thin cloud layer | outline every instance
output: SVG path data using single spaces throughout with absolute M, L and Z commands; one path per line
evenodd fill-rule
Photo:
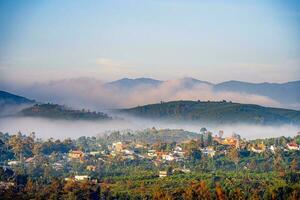
M 215 101 L 224 100 L 236 102 L 256 104 L 267 106 L 279 107 L 283 105 L 267 97 L 258 95 L 233 92 L 218 92 L 213 90 L 213 86 L 205 83 L 199 83 L 187 84 L 187 80 L 183 79 L 166 81 L 156 85 L 142 84 L 135 87 L 126 89 L 117 87 L 111 87 L 106 83 L 95 79 L 85 78 L 81 78 L 79 79 L 73 79 L 54 81 L 47 83 L 37 83 L 30 86 L 11 88 L 11 91 L 42 102 L 50 102 L 68 105 L 75 107 L 83 107 L 97 110 L 101 109 L 120 108 L 131 107 L 163 101 L 184 100 L 208 100 Z
M 285 136 L 294 136 L 300 131 L 299 126 L 292 125 L 272 126 L 249 125 L 245 124 L 225 125 L 218 125 L 218 124 L 207 126 L 207 124 L 184 122 L 177 122 L 177 123 L 165 121 L 157 121 L 141 119 L 127 116 L 126 120 L 116 120 L 105 122 L 78 121 L 52 120 L 40 118 L 29 118 L 31 117 L 16 118 L 12 117 L 8 118 L 3 118 L 0 122 L 0 131 L 14 134 L 21 130 L 22 133 L 29 134 L 34 131 L 38 138 L 47 139 L 51 137 L 56 139 L 75 138 L 82 136 L 93 136 L 102 135 L 109 131 L 138 130 L 142 130 L 148 128 L 155 127 L 158 129 L 163 129 L 167 128 L 172 129 L 182 129 L 195 132 L 199 132 L 200 128 L 205 127 L 216 135 L 220 130 L 224 130 L 224 136 L 229 136 L 233 133 L 239 134 L 244 138 L 250 139 L 274 137 Z

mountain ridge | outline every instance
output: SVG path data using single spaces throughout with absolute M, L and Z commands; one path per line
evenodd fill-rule
M 31 85 L 16 87 L 12 92 L 20 93 L 32 97 L 37 100 L 43 102 L 54 102 L 60 104 L 66 104 L 77 107 L 84 107 L 87 105 L 96 109 L 99 107 L 111 108 L 122 107 L 132 107 L 136 105 L 143 105 L 149 103 L 158 102 L 161 100 L 173 100 L 188 99 L 195 100 L 199 99 L 212 100 L 220 100 L 224 99 L 239 102 L 251 103 L 268 106 L 275 106 L 300 110 L 300 81 L 292 81 L 281 83 L 261 82 L 263 83 L 254 83 L 232 80 L 219 83 L 212 83 L 190 77 L 186 77 L 178 79 L 160 80 L 145 77 L 137 78 L 125 78 L 116 80 L 111 82 L 98 80 L 99 79 L 84 77 L 86 78 L 74 78 L 41 83 L 36 83 Z M 73 101 L 76 97 L 76 102 Z M 3 88 L 5 89 L 5 83 Z

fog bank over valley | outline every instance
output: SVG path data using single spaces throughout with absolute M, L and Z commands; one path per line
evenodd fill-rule
M 230 136 L 233 132 L 239 134 L 244 138 L 250 139 L 285 136 L 287 137 L 296 135 L 300 130 L 300 126 L 291 125 L 273 126 L 249 125 L 244 124 L 228 125 L 209 125 L 187 122 L 172 122 L 148 120 L 129 117 L 123 120 L 115 120 L 102 122 L 100 121 L 78 121 L 56 120 L 50 120 L 42 118 L 20 117 L 7 117 L 0 119 L 0 131 L 6 133 L 14 134 L 20 131 L 24 134 L 30 134 L 30 132 L 35 132 L 38 137 L 44 139 L 52 138 L 56 139 L 75 138 L 82 136 L 94 136 L 101 135 L 110 131 L 118 130 L 122 131 L 128 129 L 135 131 L 136 130 L 141 130 L 154 127 L 157 129 L 182 129 L 198 133 L 201 127 L 205 127 L 214 134 L 217 134 L 219 130 L 224 130 L 224 136 Z
M 131 79 L 125 78 L 110 82 L 105 82 L 91 78 L 75 78 L 73 79 L 67 79 L 27 84 L 1 83 L 2 89 L 34 99 L 41 102 L 49 102 L 67 105 L 77 108 L 87 108 L 95 110 L 110 108 L 126 108 L 164 101 L 187 100 L 218 101 L 225 100 L 234 102 L 256 104 L 264 106 L 287 108 L 300 110 L 300 96 L 296 92 L 300 87 L 300 81 L 280 84 L 264 83 L 258 84 L 235 81 L 231 81 L 215 84 L 192 78 L 185 78 L 162 81 L 149 78 L 141 78 Z

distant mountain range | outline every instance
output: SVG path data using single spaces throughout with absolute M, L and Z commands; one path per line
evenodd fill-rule
M 137 117 L 158 120 L 168 120 L 189 121 L 211 123 L 226 124 L 245 123 L 267 125 L 293 124 L 300 125 L 300 111 L 285 109 L 265 107 L 256 105 L 235 103 L 223 101 L 218 102 L 204 101 L 173 101 L 171 102 L 162 102 L 157 104 L 153 104 L 126 109 L 121 109 L 116 111 L 124 114 L 128 114 Z
M 264 96 L 268 97 L 275 100 L 279 102 L 282 102 L 288 104 L 299 104 L 300 102 L 300 81 L 296 81 L 284 83 L 278 84 L 280 83 L 252 83 L 237 81 L 227 81 L 229 82 L 225 82 L 218 84 L 214 85 L 214 89 L 217 91 L 228 91 L 244 93 L 253 94 Z
M 211 86 L 214 91 L 219 92 L 235 92 L 256 95 L 264 96 L 283 104 L 289 104 L 294 107 L 300 106 L 300 81 L 296 81 L 284 83 L 253 83 L 238 81 L 233 81 L 235 80 L 214 84 L 206 81 L 202 81 L 197 79 L 191 78 L 178 79 L 183 88 L 187 89 L 195 87 L 200 85 L 204 85 Z M 122 79 L 112 82 L 106 84 L 111 85 L 118 87 L 129 90 L 145 85 L 153 87 L 156 87 L 169 81 L 162 81 L 149 78 L 145 78 L 131 79 L 125 78 L 127 79 Z
M 138 105 L 143 105 L 161 101 L 184 100 L 220 100 L 224 99 L 239 102 L 257 104 L 267 106 L 287 108 L 300 110 L 300 81 L 295 81 L 284 83 L 252 83 L 233 80 L 216 84 L 188 77 L 186 78 L 163 81 L 150 78 L 137 78 L 135 79 L 125 78 L 110 82 L 105 82 L 91 78 L 79 78 L 60 80 L 48 82 L 38 83 L 23 86 L 16 86 L 12 89 L 6 84 L 1 85 L 4 90 L 9 90 L 22 95 L 30 97 L 42 102 L 51 102 L 61 104 L 65 104 L 77 107 L 82 107 L 87 106 L 94 109 L 103 108 L 126 107 L 132 107 Z M 10 96 L 11 100 L 4 101 L 22 101 L 22 99 L 17 100 Z M 2 94 L 2 100 L 5 95 Z
M 197 79 L 187 77 L 185 78 L 180 79 L 165 81 L 163 81 L 150 78 L 139 78 L 133 79 L 125 78 L 110 82 L 106 83 L 105 85 L 109 87 L 113 87 L 120 88 L 128 90 L 133 89 L 144 86 L 155 87 L 159 86 L 164 83 L 172 81 L 179 81 L 182 83 L 182 87 L 186 88 L 193 87 L 196 85 L 201 84 L 213 85 L 213 84 L 206 81 L 202 81 Z

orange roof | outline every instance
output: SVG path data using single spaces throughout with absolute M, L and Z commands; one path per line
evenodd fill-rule
M 288 145 L 290 146 L 297 147 L 299 146 L 295 143 L 289 143 Z

